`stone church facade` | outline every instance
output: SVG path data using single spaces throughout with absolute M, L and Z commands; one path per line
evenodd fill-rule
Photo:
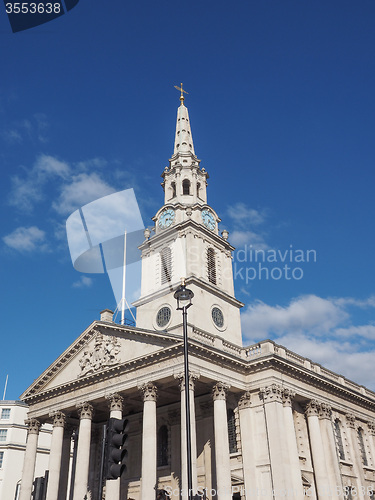
M 154 500 L 162 490 L 172 499 L 187 499 L 187 472 L 185 428 L 185 390 L 189 390 L 192 448 L 192 481 L 194 493 L 209 500 L 290 499 L 373 499 L 375 484 L 375 397 L 374 393 L 269 340 L 247 347 L 242 346 L 240 319 L 241 302 L 235 298 L 231 260 L 233 250 L 226 231 L 218 232 L 219 216 L 207 203 L 207 173 L 195 154 L 188 112 L 182 94 L 177 119 L 174 153 L 163 173 L 164 204 L 154 217 L 154 234 L 146 229 L 142 246 L 142 278 L 141 297 L 136 301 L 137 323 L 135 327 L 114 323 L 112 311 L 106 310 L 77 339 L 20 397 L 30 407 L 27 422 L 29 428 L 21 487 L 20 500 L 31 500 L 40 425 L 47 422 L 53 425 L 46 500 Z M 129 419 L 129 436 L 127 469 L 120 479 L 101 481 L 101 462 L 105 425 L 109 417 Z M 190 376 L 186 389 L 184 377 L 182 317 L 173 297 L 182 276 L 186 277 L 186 286 L 194 292 L 193 304 L 188 313 L 189 358 Z

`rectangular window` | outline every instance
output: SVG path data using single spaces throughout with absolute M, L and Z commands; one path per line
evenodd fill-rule
M 9 420 L 10 416 L 10 408 L 3 408 L 1 412 L 1 419 L 4 420 Z
M 0 453 L 0 470 L 3 466 L 4 453 L 2 450 Z
M 2 442 L 6 441 L 7 434 L 7 430 L 5 429 L 0 429 L 0 442 Z

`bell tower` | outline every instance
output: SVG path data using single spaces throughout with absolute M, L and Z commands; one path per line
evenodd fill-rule
M 213 209 L 207 203 L 207 184 L 208 174 L 195 154 L 188 110 L 184 104 L 184 91 L 181 84 L 180 106 L 178 110 L 173 154 L 163 172 L 164 205 L 160 208 L 153 218 L 155 224 L 153 236 L 146 228 L 145 240 L 140 247 L 142 254 L 142 273 L 141 296 L 134 304 L 137 309 L 137 327 L 162 331 L 166 330 L 182 334 L 181 325 L 182 320 L 180 311 L 176 311 L 176 301 L 172 295 L 180 284 L 182 277 L 186 278 L 186 285 L 194 292 L 193 305 L 189 310 L 188 318 L 189 336 L 198 330 L 203 336 L 205 332 L 218 336 L 237 345 L 242 345 L 240 318 L 240 308 L 244 305 L 235 298 L 232 265 L 232 253 L 234 249 L 227 240 L 228 234 L 225 230 L 220 236 L 218 226 L 221 220 Z

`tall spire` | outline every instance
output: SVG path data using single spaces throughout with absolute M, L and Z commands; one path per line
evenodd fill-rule
M 181 87 L 175 86 L 177 90 L 181 91 L 180 100 L 181 103 L 178 109 L 177 118 L 175 139 L 174 148 L 174 155 L 181 153 L 191 153 L 195 155 L 193 142 L 189 118 L 188 111 L 184 104 L 184 93 L 188 93 L 183 89 L 183 85 L 181 82 Z

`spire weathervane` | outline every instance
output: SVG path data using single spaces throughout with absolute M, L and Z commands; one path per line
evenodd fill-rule
M 181 87 L 179 87 L 175 85 L 174 88 L 175 88 L 181 92 L 180 99 L 182 105 L 184 100 L 184 95 L 182 94 L 188 94 L 188 92 L 183 89 L 183 83 L 181 83 Z

